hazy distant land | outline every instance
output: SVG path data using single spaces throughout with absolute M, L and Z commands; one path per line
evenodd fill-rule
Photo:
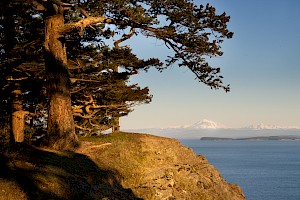
M 214 140 L 214 141 L 217 140 L 300 140 L 300 137 L 294 136 L 262 136 L 258 137 L 254 137 L 240 138 L 230 138 L 214 137 L 203 137 L 199 139 L 201 140 L 211 140 L 209 141 Z
M 296 140 L 300 139 L 300 127 L 282 127 L 274 125 L 259 124 L 257 125 L 250 125 L 246 127 L 236 128 L 227 128 L 212 121 L 204 119 L 204 120 L 198 122 L 191 125 L 178 126 L 174 127 L 166 128 L 157 128 L 135 129 L 131 129 L 125 130 L 130 132 L 149 133 L 155 135 L 173 138 L 180 139 L 190 139 L 211 138 L 214 140 Z

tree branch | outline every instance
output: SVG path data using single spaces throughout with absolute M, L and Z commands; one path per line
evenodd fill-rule
M 9 77 L 5 80 L 12 81 L 19 81 L 28 79 L 28 77 L 14 78 L 11 76 Z
M 42 4 L 36 1 L 32 1 L 32 5 L 33 9 L 37 10 L 38 11 L 45 11 L 46 9 Z
M 66 24 L 60 28 L 61 29 L 57 31 L 62 35 L 66 35 L 64 34 L 69 33 L 73 31 L 78 31 L 76 32 L 82 33 L 83 29 L 87 27 L 88 26 L 95 24 L 101 23 L 105 23 L 109 24 L 113 23 L 113 20 L 105 17 L 87 17 L 89 18 L 85 18 L 73 23 L 70 23 Z
M 77 128 L 81 130 L 87 131 L 91 131 L 93 130 L 89 128 L 85 128 L 80 126 L 76 124 L 75 123 L 75 128 Z
M 83 115 L 79 113 L 73 113 L 73 116 L 78 117 L 85 119 L 93 119 L 94 117 L 95 116 L 87 115 Z
M 76 81 L 89 82 L 93 82 L 100 83 L 101 81 L 94 80 L 84 79 L 70 78 L 70 80 L 72 84 L 76 82 Z
M 114 44 L 115 48 L 120 49 L 118 48 L 122 48 L 119 46 L 119 43 L 123 42 L 128 39 L 129 39 L 133 36 L 135 32 L 135 28 L 131 28 L 130 32 L 128 34 L 124 34 L 121 39 L 115 41 Z
M 72 94 L 76 93 L 87 88 L 87 86 L 86 86 L 84 87 L 83 87 L 77 90 L 72 90 L 71 93 Z
M 78 8 L 81 13 L 87 18 L 91 17 L 89 15 L 83 8 L 80 7 Z

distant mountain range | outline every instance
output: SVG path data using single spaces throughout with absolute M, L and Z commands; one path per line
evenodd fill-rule
M 178 126 L 174 127 L 170 127 L 170 129 L 231 129 L 256 130 L 266 130 L 285 129 L 300 129 L 300 127 L 286 127 L 274 125 L 265 124 L 261 123 L 256 125 L 250 125 L 245 127 L 237 128 L 229 128 L 210 120 L 204 119 L 202 120 L 197 122 L 191 125 Z
M 202 137 L 200 140 L 218 141 L 223 140 L 300 140 L 300 136 L 292 136 L 286 135 L 288 136 L 260 136 L 254 137 L 238 138 L 229 138 L 213 137 Z
M 300 136 L 300 127 L 284 127 L 264 124 L 252 125 L 246 127 L 236 128 L 231 128 L 227 127 L 210 120 L 204 119 L 202 120 L 190 125 L 179 126 L 166 128 L 157 128 L 135 129 L 128 129 L 124 131 L 144 133 L 152 134 L 160 136 L 182 139 L 199 139 L 203 137 L 233 138 L 236 139 L 240 138 L 255 137 L 283 136 L 296 136 L 296 137 Z
M 260 124 L 255 125 L 251 125 L 247 127 L 245 127 L 245 129 L 260 130 L 264 130 L 269 129 L 267 130 L 282 129 L 300 129 L 300 127 L 286 127 L 274 125 L 272 125 L 260 123 Z

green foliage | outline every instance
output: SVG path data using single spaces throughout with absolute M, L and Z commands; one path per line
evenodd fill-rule
M 79 53 L 78 55 L 73 54 L 74 63 L 70 65 L 70 69 L 72 85 L 72 95 L 74 115 L 77 129 L 83 133 L 90 135 L 110 128 L 113 124 L 113 117 L 121 117 L 127 115 L 132 111 L 132 107 L 138 104 L 145 103 L 150 103 L 152 97 L 149 93 L 149 88 L 141 88 L 136 84 L 130 84 L 128 80 L 130 76 L 136 74 L 139 69 L 144 69 L 156 65 L 162 65 L 157 59 L 143 60 L 138 59 L 134 54 L 132 54 L 130 49 L 126 48 L 119 49 L 115 48 L 110 49 L 108 46 L 101 47 L 93 45 L 79 47 L 85 49 L 84 53 L 91 52 L 82 57 L 85 54 Z M 80 58 L 80 63 L 77 62 L 77 67 L 73 64 Z M 119 72 L 119 68 L 123 68 L 122 72 Z
M 105 134 L 103 135 L 91 137 L 80 137 L 79 139 L 83 141 L 95 142 L 110 143 L 121 142 L 130 141 L 134 140 L 134 137 L 131 136 L 127 133 L 123 132 L 119 132 L 117 133 Z
M 84 8 L 92 16 L 99 16 L 98 13 L 112 20 L 112 22 L 116 27 L 114 31 L 115 34 L 122 34 L 122 30 L 133 28 L 137 29 L 135 33 L 143 35 L 147 37 L 154 37 L 165 42 L 166 46 L 174 51 L 174 54 L 169 56 L 165 61 L 167 67 L 175 63 L 183 67 L 187 67 L 195 74 L 199 81 L 215 89 L 222 88 L 226 91 L 229 91 L 229 86 L 224 86 L 222 80 L 223 77 L 219 75 L 221 69 L 212 67 L 207 63 L 205 58 L 210 57 L 221 56 L 223 53 L 220 46 L 224 39 L 230 39 L 234 34 L 227 29 L 227 24 L 231 18 L 224 13 L 217 15 L 216 9 L 208 4 L 205 6 L 201 5 L 197 7 L 192 1 L 186 0 L 167 0 L 163 1 L 151 0 L 127 1 L 92 1 L 82 2 L 78 6 Z

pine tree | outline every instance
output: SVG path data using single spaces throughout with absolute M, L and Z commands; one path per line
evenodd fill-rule
M 44 34 L 44 50 L 46 85 L 49 103 L 48 116 L 48 132 L 49 146 L 56 149 L 72 149 L 78 147 L 78 141 L 75 131 L 75 124 L 72 116 L 71 95 L 71 79 L 68 66 L 68 56 L 72 60 L 72 55 L 67 55 L 67 40 L 76 37 L 82 38 L 81 42 L 84 42 L 85 35 L 91 42 L 93 37 L 95 42 L 103 46 L 108 38 L 119 38 L 116 40 L 121 42 L 129 39 L 135 34 L 156 38 L 164 42 L 167 47 L 173 50 L 174 54 L 168 56 L 163 67 L 156 62 L 155 66 L 160 70 L 173 64 L 190 69 L 195 75 L 199 81 L 214 89 L 221 88 L 229 92 L 229 85 L 223 85 L 222 78 L 219 74 L 221 69 L 212 67 L 206 61 L 207 57 L 221 56 L 223 53 L 220 46 L 224 39 L 228 39 L 232 37 L 233 33 L 228 30 L 227 27 L 230 17 L 225 14 L 217 14 L 215 8 L 208 4 L 197 6 L 191 1 L 187 0 L 164 1 L 160 0 L 127 0 L 123 1 L 117 0 L 106 1 L 100 0 L 74 1 L 63 2 L 59 0 L 15 0 L 14 3 L 28 5 L 32 5 L 31 12 L 33 9 L 41 11 L 40 15 L 44 20 L 40 23 L 45 26 L 44 32 L 37 31 L 38 35 Z M 129 31 L 132 33 L 123 35 L 124 31 Z M 28 22 L 33 19 L 23 19 Z

